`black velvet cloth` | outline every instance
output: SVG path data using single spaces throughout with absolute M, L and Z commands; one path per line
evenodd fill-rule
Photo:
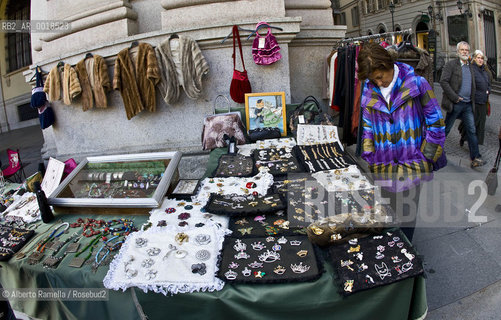
M 421 262 L 412 246 L 405 240 L 403 234 L 399 231 L 386 232 L 381 235 L 358 239 L 358 243 L 338 245 L 331 248 L 330 253 L 332 261 L 337 272 L 341 287 L 340 292 L 347 295 L 360 291 L 392 283 L 422 274 L 424 270 Z
M 318 262 L 317 255 L 313 246 L 306 236 L 276 236 L 272 237 L 238 238 L 230 237 L 226 237 L 223 247 L 218 273 L 218 277 L 228 282 L 243 283 L 278 283 L 312 281 L 318 279 L 323 271 L 321 263 Z M 278 254 L 279 259 L 272 258 L 273 254 Z M 280 269 L 284 270 L 283 274 L 275 273 Z M 304 255 L 299 256 L 297 253 L 303 250 Z M 262 245 L 259 251 L 257 245 Z M 300 269 L 305 272 L 300 273 Z
M 337 142 L 335 143 L 323 144 L 304 146 L 294 146 L 294 152 L 301 164 L 308 172 L 312 173 L 321 171 L 346 168 L 350 165 L 354 165 L 355 163 L 351 158 L 346 155 Z
M 289 148 L 270 148 L 266 149 L 258 149 L 254 150 L 253 155 L 257 169 L 263 166 L 268 168 L 270 173 L 275 176 L 280 175 L 286 175 L 292 173 L 297 173 L 304 172 L 303 167 L 299 163 L 295 156 L 290 150 Z
M 230 216 L 242 216 L 263 214 L 272 213 L 280 210 L 284 210 L 286 207 L 282 197 L 278 194 L 271 194 L 263 196 L 250 194 L 246 195 L 229 194 L 223 195 L 212 193 L 205 208 L 205 210 L 210 213 Z
M 34 234 L 34 230 L 29 230 L 17 228 L 5 225 L 0 225 L 0 261 L 7 261 L 25 245 Z
M 247 177 L 252 176 L 256 174 L 256 170 L 254 165 L 254 161 L 252 157 L 248 157 L 241 155 L 231 155 L 222 155 L 219 159 L 218 166 L 213 173 L 212 177 Z
M 246 217 L 234 217 L 229 220 L 229 229 L 233 231 L 233 235 L 241 237 L 271 236 L 280 235 L 291 235 L 306 234 L 305 228 L 291 227 L 284 210 L 277 211 L 279 212 L 260 215 L 253 217 L 252 216 Z

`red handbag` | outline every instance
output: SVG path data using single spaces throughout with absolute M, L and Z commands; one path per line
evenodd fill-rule
M 230 95 L 233 100 L 238 103 L 244 103 L 246 93 L 251 93 L 252 91 L 245 66 L 242 52 L 242 48 L 238 29 L 238 25 L 233 25 L 233 59 L 234 69 L 233 76 L 230 87 Z M 237 40 L 241 58 L 242 64 L 244 70 L 242 71 L 236 70 L 236 53 L 235 40 Z

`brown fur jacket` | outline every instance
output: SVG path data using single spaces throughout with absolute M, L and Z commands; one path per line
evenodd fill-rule
M 138 43 L 137 59 L 133 65 L 129 52 L 129 48 L 125 48 L 118 53 L 114 68 L 113 89 L 121 91 L 121 93 L 128 121 L 144 109 L 154 112 L 156 108 L 155 86 L 159 81 L 160 78 L 158 65 L 154 50 L 150 44 L 144 43 Z
M 397 51 L 392 48 L 389 48 L 388 51 L 397 61 L 405 63 L 413 67 L 416 74 L 423 77 L 427 80 L 429 84 L 433 84 L 433 61 L 427 51 L 417 47 L 414 47 L 415 51 L 411 49 L 404 50 L 400 52 Z
M 82 91 L 82 104 L 83 112 L 94 108 L 94 104 L 98 108 L 108 108 L 106 93 L 111 89 L 111 85 L 106 64 L 102 56 L 96 55 L 95 54 L 93 57 L 81 60 L 76 64 L 75 68 L 79 78 Z
M 49 101 L 56 101 L 61 99 L 60 91 L 61 89 L 61 84 L 59 71 L 57 66 L 53 68 L 52 68 L 47 77 L 45 81 L 44 89 L 43 90 L 47 93 L 49 97 Z
M 62 86 L 63 88 L 63 100 L 64 104 L 68 105 L 72 105 L 72 100 L 78 96 L 81 92 L 81 88 L 79 80 L 75 70 L 71 65 L 65 64 L 64 66 Z

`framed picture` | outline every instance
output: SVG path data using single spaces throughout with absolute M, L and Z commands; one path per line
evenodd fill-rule
M 283 137 L 287 135 L 286 116 L 285 92 L 270 92 L 268 93 L 251 93 L 245 94 L 246 123 L 248 131 L 249 130 L 266 127 L 278 127 Z

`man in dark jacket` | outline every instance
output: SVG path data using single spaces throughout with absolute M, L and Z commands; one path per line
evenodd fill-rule
M 442 107 L 447 113 L 445 124 L 445 133 L 447 136 L 454 124 L 455 120 L 459 118 L 463 120 L 467 135 L 472 168 L 478 167 L 485 164 L 480 158 L 473 113 L 473 109 L 475 92 L 475 82 L 473 70 L 468 62 L 470 47 L 467 42 L 462 41 L 457 44 L 458 59 L 453 59 L 446 64 L 443 69 L 440 84 L 443 90 Z

